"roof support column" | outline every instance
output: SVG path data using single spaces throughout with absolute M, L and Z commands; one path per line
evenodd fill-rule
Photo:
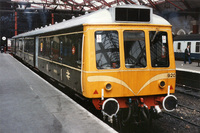
M 54 23 L 54 13 L 51 13 L 52 22 L 52 26 Z
M 15 11 L 15 35 L 17 35 L 17 11 Z

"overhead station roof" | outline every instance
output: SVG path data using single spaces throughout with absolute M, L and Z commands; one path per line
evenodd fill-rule
M 86 24 L 118 24 L 117 20 L 113 14 L 116 14 L 115 8 L 128 8 L 145 10 L 146 9 L 151 10 L 151 8 L 143 6 L 132 6 L 128 5 L 130 6 L 119 6 L 107 9 L 102 9 L 92 13 L 89 13 L 87 14 L 73 19 L 59 23 L 56 24 L 32 31 L 20 34 L 14 37 L 15 38 L 25 37 L 32 36 L 36 36 L 36 35 L 48 33 L 53 31 L 57 31 L 65 29 L 72 27 L 81 25 Z M 144 22 L 141 21 L 141 23 L 156 24 L 170 25 L 170 23 L 163 18 L 154 14 L 151 11 L 150 14 L 150 19 L 147 23 L 146 21 Z M 127 20 L 124 21 L 122 20 L 125 23 L 134 23 L 134 19 L 133 21 L 131 20 L 127 21 Z M 119 21 L 121 22 L 121 20 Z M 138 24 L 138 21 L 137 22 Z
M 18 7 L 21 8 L 27 8 L 26 2 L 27 3 L 31 4 L 31 7 L 28 8 L 43 8 L 45 7 L 47 9 L 55 9 L 53 8 L 60 9 L 77 10 L 89 11 L 98 10 L 107 7 L 112 7 L 118 5 L 132 4 L 143 5 L 147 5 L 149 0 L 138 0 L 140 1 L 134 0 L 10 0 L 13 2 L 21 3 L 22 6 Z M 150 0 L 154 3 L 156 3 L 164 1 L 165 0 Z
M 56 9 L 73 10 L 89 11 L 92 11 L 97 10 L 108 7 L 112 7 L 118 5 L 132 4 L 149 6 L 154 8 L 156 10 L 161 11 L 159 10 L 164 10 L 165 8 L 169 8 L 177 10 L 199 10 L 200 4 L 200 0 L 10 0 L 13 2 L 21 3 L 21 6 L 18 8 L 27 8 L 27 3 L 31 4 L 31 7 L 28 8 L 37 8 Z

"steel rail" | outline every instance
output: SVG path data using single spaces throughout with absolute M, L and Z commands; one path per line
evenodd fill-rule
M 167 112 L 163 112 L 163 113 L 173 117 L 174 118 L 181 120 L 190 124 L 199 128 L 200 128 L 200 125 L 197 125 L 197 124 L 187 120 L 179 117 L 173 114 Z
M 196 98 L 200 99 L 200 96 L 198 95 L 193 94 L 185 92 L 186 91 L 181 91 L 176 89 L 175 91 L 179 93 L 186 94 L 184 95 L 192 96 Z
M 179 103 L 178 106 L 184 107 L 190 109 L 190 110 L 194 110 L 198 112 L 200 112 L 200 110 L 193 107 L 192 107 L 185 105 Z

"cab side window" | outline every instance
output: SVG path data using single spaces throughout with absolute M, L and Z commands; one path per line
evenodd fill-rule
M 149 32 L 150 42 L 150 49 L 151 59 L 151 63 L 152 67 L 169 67 L 169 60 L 168 43 L 168 39 L 167 32 L 159 31 L 151 31 Z

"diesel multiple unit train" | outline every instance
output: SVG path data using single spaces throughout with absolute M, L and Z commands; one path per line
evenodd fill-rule
M 104 116 L 111 122 L 116 119 L 122 123 L 127 123 L 133 120 L 138 123 L 150 120 L 163 109 L 167 111 L 173 111 L 177 104 L 177 99 L 173 94 L 175 90 L 176 73 L 171 26 L 165 19 L 154 14 L 151 8 L 142 6 L 125 5 L 104 9 L 75 18 L 18 35 L 13 37 L 12 51 L 14 55 L 20 58 L 47 75 L 64 84 L 92 102 L 97 110 L 101 110 Z

